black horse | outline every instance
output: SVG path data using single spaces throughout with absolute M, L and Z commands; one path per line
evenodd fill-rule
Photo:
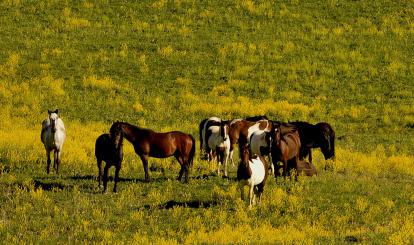
M 318 123 L 314 125 L 307 122 L 302 122 L 298 121 L 289 123 L 297 127 L 299 132 L 301 142 L 300 161 L 309 156 L 309 162 L 312 163 L 312 159 L 311 148 L 320 148 L 326 160 L 330 159 L 334 159 L 335 155 L 335 133 L 332 127 L 328 123 L 322 122 Z
M 113 192 L 117 192 L 117 183 L 119 180 L 119 172 L 121 168 L 121 164 L 123 159 L 123 147 L 122 140 L 117 140 L 118 144 L 115 144 L 115 141 L 111 138 L 109 134 L 101 134 L 97 139 L 95 145 L 95 154 L 99 171 L 98 174 L 98 185 L 101 186 L 101 180 L 103 175 L 103 182 L 104 188 L 103 192 L 106 192 L 107 187 L 108 175 L 109 168 L 114 165 L 116 169 L 115 171 L 114 186 Z M 102 161 L 105 161 L 106 164 L 104 170 L 102 168 Z M 122 134 L 120 134 L 116 137 L 122 137 Z

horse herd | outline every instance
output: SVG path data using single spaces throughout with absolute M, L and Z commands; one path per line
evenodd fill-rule
M 285 178 L 294 168 L 295 180 L 300 172 L 310 176 L 316 174 L 316 170 L 312 163 L 311 148 L 320 148 L 326 160 L 335 157 L 335 132 L 329 124 L 322 122 L 314 125 L 306 122 L 282 122 L 269 120 L 266 116 L 255 116 L 242 119 L 224 120 L 217 117 L 211 117 L 200 122 L 199 127 L 200 153 L 211 162 L 217 158 L 217 171 L 220 176 L 222 167 L 223 177 L 228 178 L 227 166 L 230 161 L 234 167 L 233 153 L 235 145 L 238 145 L 240 160 L 237 170 L 237 176 L 242 199 L 244 199 L 243 186 L 249 185 L 249 204 L 253 205 L 255 196 L 260 199 L 269 171 L 276 177 L 282 174 Z M 184 174 L 185 182 L 189 181 L 189 173 L 192 166 L 196 149 L 194 136 L 178 131 L 160 133 L 124 122 L 114 122 L 111 127 L 108 134 L 102 134 L 97 138 L 95 146 L 95 154 L 99 171 L 98 176 L 99 187 L 103 179 L 103 192 L 107 191 L 108 173 L 110 166 L 115 166 L 115 174 L 113 191 L 117 193 L 117 185 L 123 157 L 123 143 L 124 137 L 132 144 L 137 155 L 141 158 L 145 173 L 145 181 L 150 181 L 148 170 L 148 157 L 163 158 L 174 156 L 181 166 L 178 178 L 180 182 Z M 42 125 L 41 138 L 47 153 L 47 172 L 49 175 L 51 162 L 50 152 L 54 151 L 54 170 L 58 173 L 62 148 L 66 135 L 65 128 L 63 122 L 59 117 L 58 110 L 48 112 L 48 118 L 43 121 Z M 103 169 L 103 162 L 106 163 Z

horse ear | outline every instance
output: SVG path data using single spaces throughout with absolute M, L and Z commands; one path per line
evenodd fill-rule
M 52 113 L 49 109 L 48 112 L 49 115 Z
M 54 113 L 58 114 L 58 109 L 56 109 Z

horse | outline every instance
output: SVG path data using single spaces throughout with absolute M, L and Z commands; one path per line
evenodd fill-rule
M 185 175 L 185 182 L 188 182 L 189 178 L 189 171 L 192 166 L 195 153 L 195 139 L 190 135 L 179 131 L 175 131 L 163 133 L 159 133 L 152 130 L 138 127 L 125 122 L 114 122 L 110 129 L 110 134 L 111 138 L 116 139 L 120 133 L 124 136 L 119 138 L 121 139 L 125 138 L 132 144 L 137 155 L 141 158 L 145 173 L 145 181 L 148 182 L 150 181 L 148 170 L 148 157 L 165 158 L 172 156 L 174 156 L 180 164 L 181 168 L 177 179 L 180 181 L 184 173 Z
M 279 173 L 278 168 L 276 168 L 277 164 L 279 161 L 283 163 L 283 173 L 285 180 L 287 175 L 288 169 L 288 165 L 293 166 L 296 170 L 298 165 L 301 146 L 298 130 L 294 127 L 289 128 L 289 130 L 286 128 L 284 133 L 281 132 L 281 126 L 274 123 L 274 127 L 270 134 L 272 138 L 270 145 L 270 151 L 272 162 L 275 167 L 275 177 L 277 177 Z M 297 174 L 295 178 L 297 179 Z
M 244 118 L 244 120 L 248 121 L 255 122 L 262 120 L 268 120 L 268 117 L 265 115 L 261 115 L 257 116 L 253 116 Z
M 222 121 L 220 118 L 216 117 L 211 117 L 201 121 L 199 125 L 199 132 L 200 148 L 200 152 L 203 153 L 207 155 L 209 150 L 208 147 L 206 140 L 206 136 L 207 130 L 210 126 L 222 126 Z
M 241 147 L 248 143 L 250 137 L 252 133 L 258 130 L 270 131 L 272 127 L 271 121 L 267 120 L 260 120 L 256 122 L 244 120 L 245 119 L 235 119 L 230 122 L 229 129 L 230 145 L 231 143 L 230 152 L 231 159 L 233 155 L 234 146 L 237 142 L 239 145 L 239 152 L 241 152 Z
M 253 155 L 256 155 L 264 157 L 267 156 L 269 157 L 269 161 L 272 162 L 271 157 L 270 150 L 270 143 L 272 139 L 270 133 L 263 130 L 258 130 L 254 132 L 253 132 L 249 140 L 250 150 Z M 270 169 L 273 174 L 274 170 L 273 164 L 270 164 Z
M 109 134 L 103 134 L 99 136 L 96 140 L 95 147 L 95 156 L 97 161 L 98 171 L 98 186 L 101 187 L 101 180 L 103 175 L 103 184 L 104 188 L 103 192 L 105 193 L 107 188 L 108 174 L 109 168 L 114 165 L 116 169 L 115 172 L 114 185 L 113 192 L 117 192 L 117 184 L 119 180 L 119 173 L 121 168 L 121 164 L 123 159 L 123 141 L 120 137 L 124 136 L 118 132 L 116 139 L 112 139 Z M 106 164 L 104 170 L 102 168 L 102 164 L 103 160 Z
M 295 125 L 298 129 L 300 137 L 301 143 L 300 159 L 303 160 L 308 156 L 310 164 L 312 160 L 311 148 L 320 148 L 324 156 L 325 160 L 331 159 L 335 159 L 335 133 L 332 127 L 328 123 L 322 122 L 318 123 L 314 125 L 307 122 L 290 122 L 290 124 Z
M 222 165 L 224 169 L 224 173 L 223 177 L 228 178 L 227 168 L 227 164 L 230 153 L 230 140 L 228 134 L 228 128 L 229 130 L 228 122 L 224 121 L 210 124 L 212 125 L 207 127 L 205 139 L 207 143 L 206 146 L 206 150 L 208 151 L 209 161 L 213 160 L 214 156 L 217 155 L 217 163 L 219 164 L 217 169 L 217 173 L 220 174 L 220 165 Z
M 239 182 L 238 186 L 241 192 L 241 199 L 244 200 L 244 186 L 248 185 L 249 189 L 249 208 L 255 203 L 255 197 L 257 196 L 260 203 L 261 199 L 267 177 L 268 162 L 262 157 L 257 156 L 253 158 L 250 152 L 248 145 L 243 145 L 241 155 L 241 160 L 237 170 L 237 179 Z
M 61 155 L 63 146 L 66 136 L 66 132 L 63 120 L 59 117 L 57 108 L 54 112 L 48 110 L 48 118 L 43 121 L 42 123 L 41 136 L 41 140 L 45 148 L 47 157 L 47 166 L 46 170 L 48 175 L 50 172 L 50 166 L 51 162 L 50 153 L 52 150 L 54 154 L 54 162 L 53 167 L 58 175 L 59 170 L 59 166 L 61 161 Z

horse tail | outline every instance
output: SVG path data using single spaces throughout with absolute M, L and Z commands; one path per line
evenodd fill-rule
M 205 136 L 205 127 L 206 121 L 209 119 L 205 119 L 201 121 L 199 127 L 199 134 L 200 146 L 200 150 L 202 150 L 205 144 L 204 140 Z
M 188 161 L 190 167 L 192 167 L 195 154 L 196 142 L 193 136 L 191 135 L 189 135 L 192 141 L 192 145 L 189 156 Z
M 334 133 L 333 128 L 330 136 L 330 142 L 331 140 L 330 145 L 331 149 L 330 149 L 332 153 L 332 157 L 335 158 L 335 131 Z

